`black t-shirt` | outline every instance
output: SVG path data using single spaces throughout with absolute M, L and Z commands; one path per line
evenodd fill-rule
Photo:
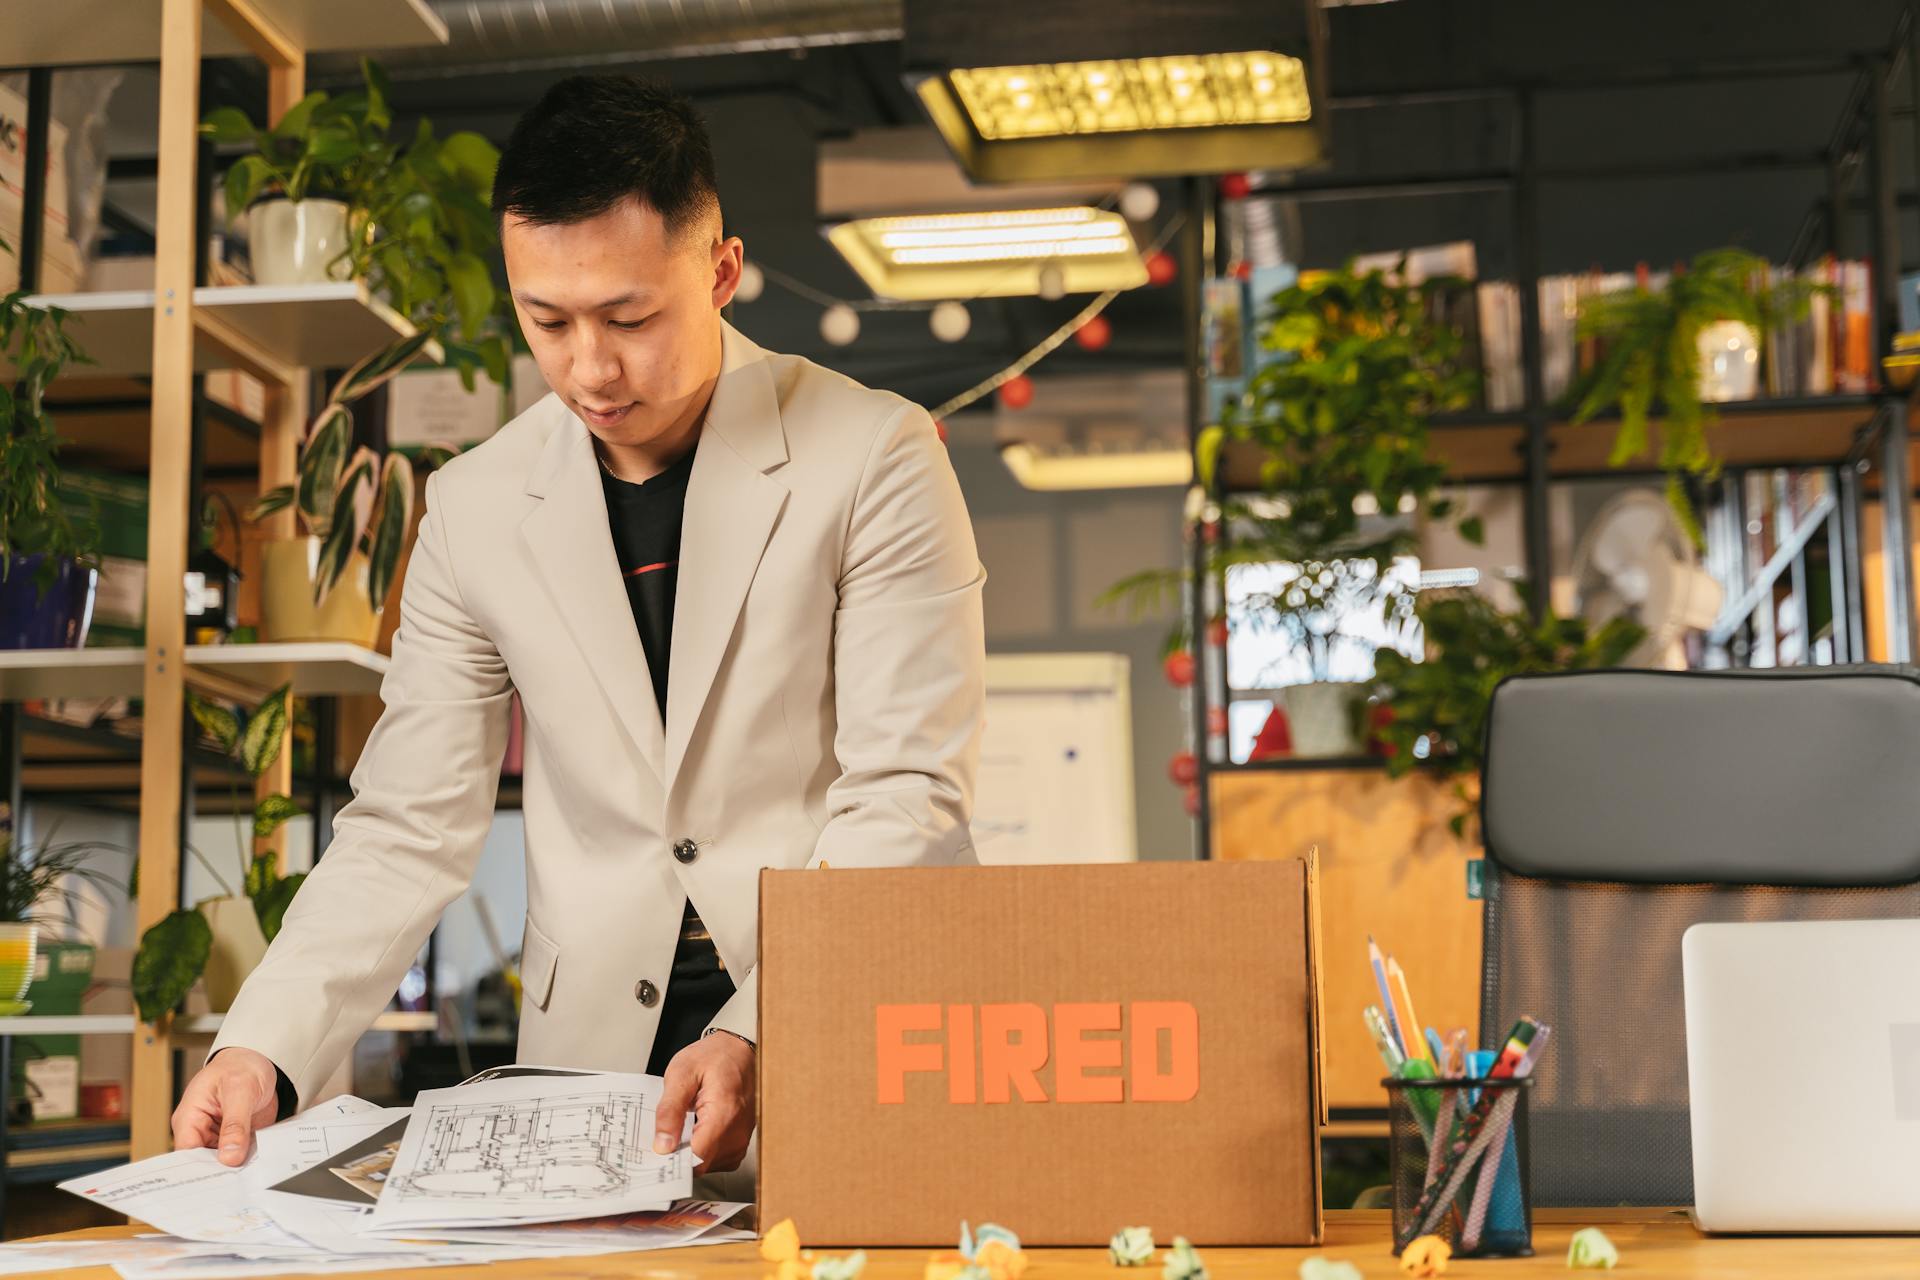
M 694 454 L 690 449 L 685 456 L 657 475 L 637 484 L 621 480 L 602 467 L 602 480 L 613 543 L 663 721 L 665 717 L 673 615 L 677 589 L 682 517 Z M 735 989 L 700 918 L 689 899 L 665 992 L 660 1024 L 647 1072 L 662 1075 L 672 1056 L 699 1037 Z

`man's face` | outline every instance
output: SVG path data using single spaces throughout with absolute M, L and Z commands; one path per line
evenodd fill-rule
M 502 243 L 510 286 L 520 324 L 545 381 L 601 440 L 621 447 L 665 443 L 691 423 L 721 366 L 719 311 L 731 299 L 739 281 L 742 258 L 740 240 L 717 236 L 718 217 L 670 237 L 660 215 L 635 197 L 592 219 L 570 224 L 534 225 L 509 215 L 503 222 Z

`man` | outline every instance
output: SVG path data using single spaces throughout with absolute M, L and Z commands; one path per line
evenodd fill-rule
M 441 913 L 467 886 L 492 816 L 512 689 L 521 695 L 527 744 L 523 794 L 529 903 L 521 956 L 521 1059 L 551 1064 L 665 1073 L 655 1146 L 671 1151 L 691 1108 L 698 1173 L 737 1168 L 755 1127 L 757 877 L 760 869 L 972 862 L 968 827 L 984 700 L 983 577 L 957 481 L 925 411 L 798 359 L 762 351 L 720 318 L 741 280 L 742 241 L 723 235 L 708 138 L 687 102 L 629 77 L 576 77 L 557 84 L 513 130 L 493 190 L 510 288 L 521 326 L 552 395 L 430 478 L 378 723 L 352 777 L 356 798 L 336 816 L 334 838 L 172 1117 L 177 1147 L 216 1145 L 228 1165 L 245 1159 L 252 1132 L 307 1100 L 386 1003 Z

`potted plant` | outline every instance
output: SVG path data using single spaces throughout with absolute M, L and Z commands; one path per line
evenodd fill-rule
M 142 935 L 132 971 L 132 985 L 142 1021 L 153 1022 L 176 1007 L 194 982 L 204 975 L 210 1009 L 226 1012 L 244 980 L 262 957 L 306 875 L 282 875 L 272 852 L 254 852 L 253 842 L 266 838 L 303 810 L 286 794 L 273 793 L 257 799 L 240 850 L 242 892 L 237 892 L 198 849 L 189 849 L 227 893 L 171 913 Z M 256 781 L 277 761 L 285 738 L 290 710 L 290 686 L 283 686 L 266 697 L 243 723 L 236 712 L 188 691 L 188 707 L 202 732 Z
M 1409 286 L 1380 271 L 1357 273 L 1350 269 L 1310 274 L 1273 297 L 1259 334 L 1260 345 L 1274 356 L 1253 373 L 1244 392 L 1196 442 L 1196 475 L 1210 493 L 1223 455 L 1258 478 L 1220 501 L 1206 557 L 1207 572 L 1218 577 L 1246 566 L 1284 566 L 1264 589 L 1247 592 L 1230 623 L 1287 634 L 1306 657 L 1311 682 L 1285 697 L 1297 752 L 1346 756 L 1359 750 L 1352 705 L 1361 687 L 1334 681 L 1334 654 L 1358 641 L 1344 629 L 1344 619 L 1376 611 L 1390 627 L 1410 617 L 1413 587 L 1393 565 L 1416 548 L 1418 518 L 1450 518 L 1452 502 L 1436 496 L 1446 468 L 1428 452 L 1428 418 L 1470 404 L 1479 382 L 1459 334 L 1442 319 L 1445 296 L 1460 283 L 1440 278 Z M 1137 611 L 1157 607 L 1186 580 L 1180 571 L 1154 570 L 1128 578 L 1105 593 L 1107 603 L 1132 597 Z M 1478 519 L 1467 519 L 1460 532 L 1475 543 L 1482 537 Z M 1189 643 L 1182 624 L 1173 643 Z
M 505 386 L 510 355 L 505 295 L 495 285 L 489 263 L 498 247 L 497 227 L 488 205 L 499 152 L 481 135 L 466 131 L 437 139 L 430 121 L 422 120 L 404 145 L 391 140 L 390 84 L 378 63 L 362 59 L 364 87 L 335 96 L 316 91 L 289 109 L 271 129 L 262 129 L 237 107 L 219 107 L 202 120 L 202 133 L 219 144 L 252 146 L 227 169 L 224 186 L 228 216 L 248 219 L 256 282 L 280 284 L 361 278 L 417 328 L 441 340 L 470 388 L 476 367 Z
M 74 514 L 60 498 L 59 438 L 43 401 L 46 389 L 68 365 L 92 363 L 67 332 L 65 310 L 31 305 L 25 292 L 16 290 L 0 298 L 0 352 L 16 373 L 0 390 L 0 649 L 79 647 L 85 639 L 99 567 L 99 530 L 93 520 Z M 13 251 L 0 240 L 0 250 Z
M 104 887 L 119 888 L 111 878 L 87 864 L 99 852 L 125 852 L 110 845 L 90 841 L 41 844 L 35 848 L 16 841 L 12 822 L 0 822 L 0 1016 L 15 1016 L 29 1012 L 24 995 L 32 980 L 40 929 L 56 920 L 44 913 L 51 902 L 65 907 L 70 900 L 73 879 Z
M 342 640 L 370 647 L 377 637 L 381 610 L 392 585 L 410 528 L 414 491 L 414 466 L 405 454 L 391 450 L 383 457 L 366 447 L 354 447 L 352 403 L 399 374 L 423 348 L 428 335 L 421 331 L 354 365 L 335 385 L 302 443 L 296 483 L 267 492 L 250 513 L 257 520 L 291 506 L 306 531 L 293 538 L 270 540 L 262 546 L 262 628 L 268 640 Z M 444 448 L 425 450 L 423 460 L 434 466 L 451 454 Z
M 1611 410 L 1620 415 L 1608 463 L 1622 466 L 1648 453 L 1650 417 L 1658 411 L 1663 422 L 1657 461 L 1667 476 L 1667 499 L 1697 545 L 1703 537 L 1685 484 L 1689 478 L 1713 479 L 1720 466 L 1705 432 L 1719 419 L 1712 402 L 1752 397 L 1759 386 L 1761 335 L 1777 323 L 1805 316 L 1813 296 L 1831 288 L 1794 278 L 1774 284 L 1765 258 L 1728 247 L 1702 253 L 1658 290 L 1645 284 L 1582 299 L 1577 324 L 1579 338 L 1597 340 L 1603 355 L 1574 388 L 1571 422 L 1577 425 Z
M 1463 835 L 1477 797 L 1477 779 L 1483 764 L 1486 716 L 1495 687 L 1508 676 L 1526 673 L 1616 667 L 1645 637 L 1645 630 L 1627 617 L 1614 618 L 1593 630 L 1583 619 L 1557 617 L 1549 607 L 1537 622 L 1528 611 L 1506 612 L 1475 591 L 1423 592 L 1414 610 L 1423 630 L 1424 658 L 1417 662 L 1395 651 L 1377 654 L 1374 692 L 1389 714 L 1374 729 L 1384 747 L 1389 775 L 1402 778 L 1418 767 L 1437 776 L 1456 778 L 1454 790 L 1462 808 L 1449 823 L 1456 835 Z M 1531 601 L 1530 589 L 1519 587 L 1523 601 Z

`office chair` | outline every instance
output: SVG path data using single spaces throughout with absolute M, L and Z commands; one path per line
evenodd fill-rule
M 1554 1028 L 1531 1094 L 1531 1190 L 1538 1206 L 1691 1205 L 1693 1196 L 1680 938 L 1694 922 L 1920 917 L 1920 671 L 1893 667 L 1829 667 L 1757 672 L 1581 672 L 1509 679 L 1496 690 L 1489 713 L 1482 804 L 1486 865 L 1481 1044 L 1497 1048 L 1518 1016 L 1531 1014 Z M 1838 1052 L 1837 1047 L 1781 1044 L 1781 1054 Z

